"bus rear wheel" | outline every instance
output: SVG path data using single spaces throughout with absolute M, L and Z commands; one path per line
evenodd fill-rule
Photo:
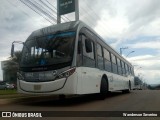
M 59 95 L 59 100 L 63 100 L 67 97 L 65 95 Z
M 128 85 L 128 89 L 126 90 L 121 91 L 124 93 L 130 93 L 131 89 L 131 82 L 129 81 Z
M 100 91 L 99 95 L 99 99 L 102 100 L 104 100 L 105 99 L 108 92 L 108 84 L 107 80 L 103 77 L 101 81 Z

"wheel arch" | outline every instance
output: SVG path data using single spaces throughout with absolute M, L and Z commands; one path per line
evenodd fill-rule
M 106 80 L 108 89 L 109 91 L 109 83 L 108 78 L 106 74 L 103 74 L 101 80 L 101 82 L 103 78 Z
M 131 79 L 130 81 L 129 79 L 128 83 L 131 90 L 132 88 Z

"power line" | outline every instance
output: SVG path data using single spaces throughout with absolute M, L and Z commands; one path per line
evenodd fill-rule
M 49 15 L 49 17 L 53 18 L 53 20 L 56 23 L 56 18 L 55 18 L 56 16 L 52 16 L 53 14 L 37 2 L 38 2 L 34 1 L 36 4 L 33 3 L 34 5 L 37 6 L 39 10 L 43 11 L 45 15 L 47 15 L 48 16 Z M 49 14 L 51 14 L 50 16 Z M 48 13 L 50 13 L 48 14 Z M 48 12 L 48 13 L 47 12 Z M 47 13 L 47 14 L 46 13 Z
M 57 11 L 57 8 L 53 5 L 47 0 L 45 1 Z M 62 17 L 66 18 L 68 21 L 71 21 L 69 18 L 64 15 Z M 56 13 L 57 15 L 57 12 Z
M 103 32 L 105 31 L 107 31 L 109 33 L 111 32 L 107 30 L 109 29 L 105 29 L 107 28 L 103 26 L 104 25 L 106 24 L 103 22 L 101 23 L 104 24 L 99 26 L 101 26 L 101 29 L 104 29 L 100 31 L 104 31 L 102 32 L 105 36 L 106 34 L 106 33 Z M 93 9 L 91 9 L 91 7 L 87 6 L 89 4 L 87 4 L 86 3 L 86 8 L 89 8 L 89 10 L 93 12 L 96 17 L 100 19 L 100 17 L 95 13 Z M 98 20 L 93 17 L 94 16 L 89 15 L 96 21 Z M 108 38 L 108 37 L 107 36 L 107 38 Z
M 24 0 L 18 0 L 21 2 L 32 10 L 45 19 L 52 24 L 53 24 L 53 23 L 42 15 L 30 6 L 23 1 Z
M 53 13 L 55 13 L 57 15 L 56 11 L 55 11 L 44 2 L 41 0 L 39 0 L 43 5 L 52 11 L 51 15 Z M 62 18 L 65 23 L 67 21 L 63 18 Z
M 89 16 L 91 17 L 89 18 L 94 18 L 90 15 L 89 15 L 87 11 L 82 7 L 81 6 L 81 10 L 83 10 L 83 12 L 87 14 Z M 93 20 L 89 19 L 86 19 L 86 20 L 91 22 L 89 22 L 92 26 L 96 26 L 93 24 Z M 105 34 L 104 31 L 103 32 L 100 28 L 99 31 L 100 29 L 101 33 Z
M 48 8 L 53 12 L 56 14 L 56 11 L 55 11 L 45 3 L 41 0 L 39 0 L 40 2 Z
M 18 7 L 14 4 L 8 0 L 7 1 L 8 3 L 14 7 L 18 9 Z M 20 9 L 23 13 L 29 17 L 30 17 L 29 14 L 25 13 L 27 12 L 22 11 L 22 9 Z
M 18 6 L 8 0 L 7 1 L 8 3 L 14 7 L 19 10 L 24 14 L 29 17 L 33 17 L 31 16 L 26 12 L 19 7 L 20 6 L 16 7 Z M 42 27 L 44 26 L 40 24 Z M 34 19 L 33 18 L 33 20 L 34 20 Z M 36 22 L 37 22 L 37 21 L 36 20 Z
M 94 17 L 95 16 L 100 19 L 100 18 L 94 10 L 90 7 L 89 6 L 88 4 L 85 4 L 87 9 L 88 7 L 90 10 L 91 11 L 94 13 Z M 100 25 L 103 29 L 109 33 L 113 34 L 112 33 L 112 32 L 107 29 L 102 25 Z M 105 23 L 103 22 L 101 23 L 105 25 Z M 93 16 L 92 18 L 94 18 L 96 20 Z M 108 26 L 107 27 L 108 29 Z
M 26 2 L 30 4 L 30 5 L 38 10 L 50 19 L 54 22 L 56 23 L 56 19 L 50 15 L 45 11 L 40 8 L 40 6 L 35 4 L 29 0 L 26 0 Z M 35 2 L 35 1 L 34 0 L 34 2 Z
M 41 0 L 39 0 L 42 4 L 39 3 L 34 0 L 32 3 L 30 0 L 23 1 L 25 0 L 20 0 L 20 1 L 34 11 L 45 19 L 52 24 L 54 24 L 50 21 L 54 21 L 52 22 L 56 23 L 56 16 L 53 17 L 52 14 L 53 15 L 49 10 L 50 10 L 53 12 L 55 13 L 57 12 L 50 7 L 44 2 Z M 96 20 L 95 17 L 94 17 L 88 13 L 88 11 L 82 7 L 82 8 L 84 12 L 85 13 L 89 16 L 95 20 Z M 91 22 L 87 22 L 93 25 L 94 27 L 95 25 L 93 24 L 93 20 L 89 19 L 86 19 L 86 20 Z M 48 0 L 45 1 L 51 6 L 55 8 L 54 9 L 58 10 L 56 8 L 56 7 L 53 6 Z M 99 17 L 94 11 L 94 10 L 89 7 L 87 7 L 91 9 L 90 10 L 94 12 L 94 16 L 98 17 L 99 19 Z M 104 35 L 104 31 L 102 29 L 98 29 L 103 33 Z M 104 30 L 107 31 L 109 31 L 105 29 L 103 25 L 101 25 Z M 45 15 L 46 17 L 42 16 Z M 49 18 L 46 18 L 47 16 Z M 66 18 L 69 20 L 67 17 Z M 65 21 L 63 18 L 62 19 Z M 43 7 L 42 5 L 43 3 Z M 50 9 L 48 10 L 46 9 Z M 51 13 L 52 15 L 50 15 Z

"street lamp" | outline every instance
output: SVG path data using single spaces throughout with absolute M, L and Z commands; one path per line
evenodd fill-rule
M 122 50 L 127 49 L 129 48 L 127 47 L 124 47 L 120 48 L 120 53 L 122 56 Z
M 135 52 L 136 51 L 131 51 L 131 53 L 130 51 L 126 57 L 128 57 L 130 54 Z

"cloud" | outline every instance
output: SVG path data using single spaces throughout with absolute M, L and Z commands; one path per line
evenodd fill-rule
M 136 75 L 140 74 L 142 75 L 144 80 L 149 84 L 153 83 L 158 84 L 160 84 L 160 73 L 159 75 L 160 65 L 159 67 L 160 63 L 160 55 L 155 56 L 151 55 L 145 55 L 141 56 L 138 56 L 127 58 L 134 66 L 135 64 L 135 70 L 134 68 L 135 74 Z
M 103 2 L 107 5 L 109 5 L 109 2 L 105 0 L 98 0 L 100 1 L 94 0 L 81 0 L 80 2 L 79 0 L 79 5 L 80 5 L 79 9 L 80 13 L 80 20 L 84 21 L 84 22 L 92 28 L 95 28 L 96 27 L 101 18 L 102 12 L 105 8 L 105 6 L 103 6 L 103 8 L 101 3 Z M 101 31 L 102 33 L 101 29 L 97 31 L 98 30 L 94 29 L 98 32 Z
M 140 42 L 133 44 L 128 44 L 127 46 L 131 47 L 132 48 L 147 48 L 156 49 L 160 49 L 160 40 L 156 40 L 156 41 L 142 42 Z
M 159 7 L 160 1 L 158 0 L 154 0 L 154 2 L 151 0 L 142 0 L 140 1 L 136 0 L 132 0 L 129 2 L 125 2 L 128 3 L 127 7 L 128 11 L 126 11 L 126 15 L 127 15 L 130 22 L 133 23 L 140 23 L 144 25 L 145 24 L 149 24 L 147 23 L 153 20 L 158 17 L 159 16 L 157 16 L 160 10 Z M 142 22 L 143 20 L 143 24 Z
M 154 2 L 151 0 L 140 0 L 142 1 L 136 0 L 130 0 L 129 2 L 126 0 L 121 1 L 113 0 L 112 1 L 108 1 L 110 2 L 109 7 L 109 9 L 104 9 L 103 12 L 102 16 L 97 25 L 95 28 L 98 31 L 106 31 L 104 33 L 100 32 L 103 37 L 106 38 L 106 42 L 108 38 L 113 38 L 117 40 L 116 42 L 112 43 L 112 45 L 115 48 L 121 45 L 121 43 L 125 43 L 129 42 L 133 40 L 138 36 L 149 36 L 147 35 L 154 36 L 159 36 L 160 32 L 160 13 L 159 15 L 160 10 L 159 6 L 160 2 L 159 0 L 155 0 Z M 104 30 L 102 26 L 103 26 L 107 29 L 105 30 Z M 115 14 L 110 14 L 113 13 Z
M 138 70 L 136 75 L 138 75 L 139 73 L 141 80 L 142 78 L 143 82 L 146 82 L 148 84 L 160 84 L 160 77 L 159 70 Z
M 144 54 L 137 56 L 136 54 L 137 51 L 138 53 L 138 49 L 133 55 L 136 55 L 136 56 L 129 57 L 125 57 L 124 55 L 124 57 L 135 66 L 135 74 L 136 76 L 141 73 L 143 76 L 143 80 L 148 84 L 160 84 L 160 72 L 159 74 L 160 68 L 160 55 L 157 51 L 158 54 L 153 53 L 149 54 Z M 135 50 L 140 48 L 144 50 L 145 49 L 146 51 L 146 48 L 155 49 L 158 51 L 159 49 L 159 40 L 157 43 L 153 41 L 148 41 L 150 42 L 139 42 L 135 44 L 130 44 L 132 45 L 128 46 L 130 49 L 134 48 Z
M 157 68 L 160 69 L 160 65 L 159 67 L 160 61 L 160 56 L 156 55 L 158 56 L 146 55 L 142 55 L 144 56 L 139 56 L 127 58 L 127 59 L 133 63 L 134 64 L 142 67 L 142 68 L 154 70 L 157 70 Z
M 105 39 L 104 40 L 117 50 L 121 47 L 127 46 L 131 49 L 132 49 L 136 52 L 126 59 L 137 65 L 142 66 L 142 68 L 136 72 L 141 72 L 144 74 L 144 78 L 148 82 L 154 82 L 158 81 L 160 77 L 158 74 L 158 70 L 160 70 L 159 66 L 160 50 L 159 45 L 160 47 L 160 6 L 159 8 L 160 1 L 158 0 L 124 0 L 118 1 L 120 0 L 79 0 L 80 8 L 80 19 L 86 23 Z M 1 0 L 0 9 L 0 22 L 1 20 L 0 29 L 0 51 L 1 49 L 0 56 L 0 61 L 5 60 L 8 56 L 9 58 L 11 43 L 16 40 L 25 41 L 31 32 L 37 29 L 51 25 L 47 21 L 28 8 L 17 0 L 13 0 L 8 2 L 5 0 Z M 154 50 L 154 55 L 147 53 L 148 48 Z M 74 20 L 74 13 L 65 16 L 69 17 L 72 20 Z M 56 1 L 50 0 L 48 1 L 56 7 Z M 142 55 L 138 56 L 139 49 L 143 50 Z M 9 2 L 12 2 L 12 6 Z M 127 51 L 125 49 L 124 53 Z

